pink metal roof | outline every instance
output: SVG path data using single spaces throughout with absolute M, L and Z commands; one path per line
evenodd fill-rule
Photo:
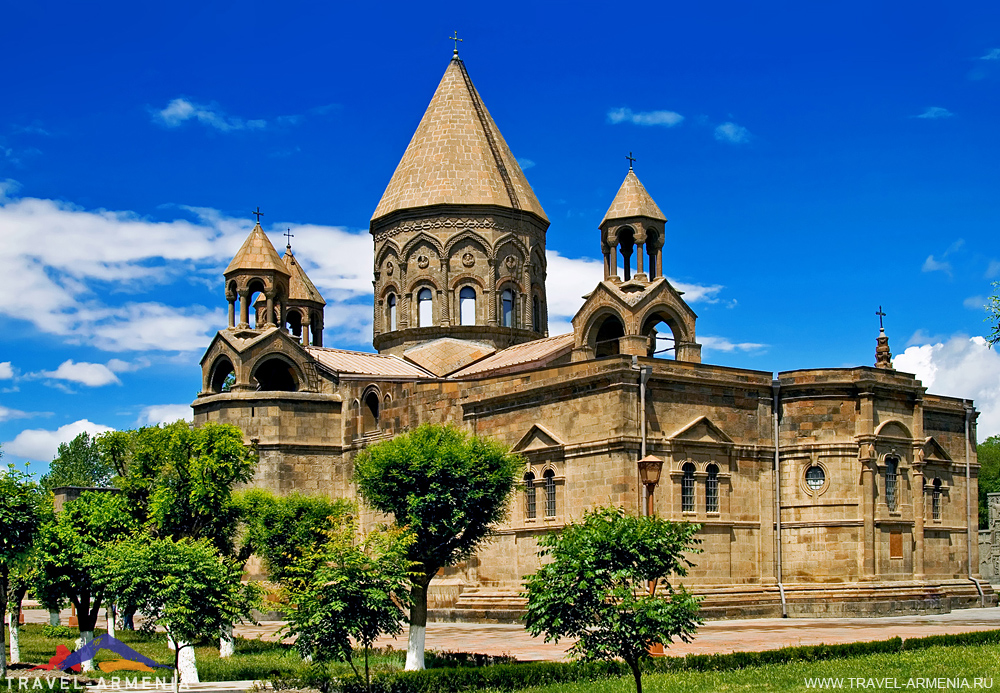
M 434 375 L 416 365 L 395 356 L 342 350 L 318 347 L 307 347 L 306 350 L 323 366 L 338 373 L 368 375 L 388 377 L 423 378 L 434 378 Z

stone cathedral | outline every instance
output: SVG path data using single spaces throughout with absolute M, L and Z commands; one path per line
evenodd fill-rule
M 695 313 L 664 275 L 665 215 L 630 168 L 594 235 L 604 257 L 604 277 L 582 301 L 570 334 L 548 335 L 545 245 L 549 220 L 456 52 L 372 216 L 375 354 L 324 347 L 324 300 L 288 246 L 281 256 L 257 224 L 224 273 L 230 323 L 216 335 L 202 360 L 203 387 L 193 404 L 196 422 L 235 423 L 260 450 L 256 484 L 282 494 L 294 491 L 355 499 L 352 458 L 364 447 L 426 422 L 444 422 L 499 439 L 524 455 L 523 479 L 508 519 L 494 540 L 467 562 L 438 576 L 431 585 L 430 618 L 512 620 L 522 614 L 521 577 L 536 569 L 538 536 L 580 518 L 586 509 L 611 503 L 641 514 L 649 505 L 658 516 L 701 523 L 702 550 L 685 584 L 701 596 L 708 617 L 899 614 L 996 604 L 996 594 L 978 576 L 976 418 L 971 402 L 930 394 L 914 376 L 892 369 L 887 335 L 878 334 L 875 365 L 771 373 L 702 363 Z

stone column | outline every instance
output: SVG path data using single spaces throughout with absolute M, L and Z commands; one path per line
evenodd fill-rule
M 607 247 L 603 247 L 602 250 L 604 258 L 604 279 L 609 278 L 611 274 L 610 267 L 610 253 Z
M 641 280 L 641 279 L 645 278 L 644 259 L 644 249 L 645 241 L 644 237 L 642 237 L 638 239 L 637 238 L 635 246 L 637 260 L 636 269 L 636 278 Z
M 249 311 L 250 291 L 244 291 L 240 293 L 240 318 L 239 329 L 245 329 L 249 328 Z
M 264 327 L 275 326 L 274 319 L 274 291 L 265 293 L 266 299 L 266 310 L 264 323 Z
M 440 303 L 442 307 L 440 325 L 445 326 L 450 326 L 451 322 L 452 291 L 449 286 L 449 264 L 447 258 L 441 258 L 441 275 L 443 278 L 443 297 Z
M 310 328 L 311 324 L 308 311 L 301 322 L 302 342 L 302 346 L 306 347 L 310 345 Z
M 488 262 L 489 270 L 488 275 L 489 279 L 488 284 L 488 288 L 484 293 L 484 299 L 488 301 L 488 325 L 495 326 L 498 324 L 496 299 L 496 286 L 497 280 L 495 259 L 489 257 Z
M 862 489 L 862 497 L 861 508 L 863 515 L 863 576 L 868 579 L 874 579 L 876 571 L 875 536 L 874 516 L 875 510 L 875 476 L 876 460 L 873 447 L 869 444 L 862 444 L 859 455 L 861 465 Z
M 231 329 L 235 327 L 235 297 L 227 296 L 228 306 L 228 327 Z
M 924 530 L 925 508 L 923 449 L 915 447 L 913 452 L 912 501 L 914 517 L 914 550 L 913 571 L 915 579 L 922 580 L 924 572 Z

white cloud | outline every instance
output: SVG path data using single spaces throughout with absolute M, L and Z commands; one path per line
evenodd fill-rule
M 12 379 L 14 375 L 12 365 L 10 361 L 5 362 L 0 362 L 0 380 Z
M 963 306 L 969 309 L 976 310 L 981 310 L 985 309 L 986 303 L 986 299 L 980 295 L 970 296 L 963 301 Z
M 611 108 L 607 114 L 608 122 L 613 124 L 628 123 L 643 126 L 657 126 L 672 127 L 677 125 L 685 119 L 682 115 L 673 111 L 663 110 L 640 112 L 634 112 L 627 107 Z
M 1000 60 L 1000 48 L 995 48 L 990 50 L 985 54 L 978 59 L 982 60 L 991 61 Z
M 985 278 L 991 279 L 997 277 L 1000 273 L 1000 261 L 995 260 L 991 260 L 989 264 L 985 274 Z
M 121 382 L 112 370 L 103 364 L 84 362 L 75 362 L 71 359 L 64 362 L 54 371 L 43 371 L 38 374 L 40 377 L 77 383 L 91 387 L 99 387 L 111 384 L 121 384 Z
M 915 374 L 931 394 L 973 399 L 980 414 L 978 421 L 978 436 L 981 441 L 989 436 L 1000 434 L 1000 353 L 988 347 L 984 337 L 955 336 L 944 342 L 909 347 L 892 361 L 897 370 Z
M 193 120 L 222 132 L 228 132 L 242 130 L 258 130 L 266 128 L 268 122 L 259 119 L 245 120 L 241 118 L 228 116 L 216 105 L 201 105 L 184 98 L 174 98 L 165 108 L 158 110 L 153 110 L 153 120 L 169 128 L 175 128 L 188 121 Z
M 0 422 L 12 419 L 23 418 L 28 418 L 35 415 L 32 413 L 0 406 Z
M 30 429 L 22 431 L 12 440 L 3 444 L 4 452 L 19 457 L 36 461 L 50 461 L 56 454 L 60 443 L 68 442 L 81 433 L 86 432 L 93 435 L 115 430 L 110 427 L 98 424 L 83 419 L 63 426 L 55 430 L 37 429 Z
M 518 158 L 517 161 L 518 164 L 522 170 L 527 170 L 534 167 L 536 164 L 533 160 L 526 158 Z
M 137 421 L 137 425 L 142 426 L 172 423 L 180 420 L 193 421 L 193 412 L 189 404 L 166 404 L 164 405 L 152 405 L 143 408 Z
M 924 119 L 939 119 L 951 117 L 955 115 L 946 108 L 934 106 L 935 107 L 927 107 L 923 113 L 910 117 Z
M 942 271 L 950 276 L 952 272 L 952 268 L 949 262 L 936 260 L 933 255 L 929 255 L 922 266 L 922 272 Z
M 745 351 L 754 351 L 766 348 L 767 344 L 749 342 L 735 343 L 726 338 L 702 335 L 699 335 L 697 339 L 705 351 L 720 351 L 724 352 Z
M 45 199 L 25 198 L 0 200 L 0 241 L 6 251 L 0 255 L 0 276 L 19 289 L 19 302 L 0 302 L 0 316 L 31 321 L 38 331 L 62 337 L 66 342 L 96 346 L 107 351 L 190 351 L 204 348 L 216 330 L 225 326 L 225 305 L 218 277 L 250 231 L 251 222 L 228 217 L 213 209 L 181 207 L 197 220 L 150 221 L 130 212 L 81 209 L 67 203 Z M 291 226 L 299 259 L 328 302 L 327 319 L 339 311 L 339 303 L 365 298 L 370 304 L 372 243 L 367 231 L 352 232 L 342 228 L 277 222 L 282 231 Z M 210 307 L 141 301 L 141 293 L 156 289 L 159 296 L 169 298 L 173 293 L 160 287 L 203 279 L 217 289 L 217 302 Z M 129 295 L 133 301 L 110 305 L 117 295 Z M 370 314 L 358 334 L 367 330 L 370 344 Z M 109 369 L 120 373 L 122 368 L 109 364 Z
M 716 303 L 720 300 L 717 295 L 724 287 L 721 285 L 702 285 L 687 283 L 672 279 L 668 277 L 668 280 L 674 288 L 683 294 L 683 298 L 688 304 L 702 302 L 712 304 Z
M 726 122 L 716 127 L 714 131 L 715 140 L 735 144 L 747 143 L 750 138 L 750 132 L 744 127 L 732 122 Z

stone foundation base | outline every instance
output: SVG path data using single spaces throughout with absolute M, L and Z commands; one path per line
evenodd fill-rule
M 952 579 L 943 581 L 879 582 L 849 583 L 837 585 L 785 584 L 786 610 L 789 618 L 865 618 L 947 613 L 955 609 L 981 607 L 980 594 L 968 579 Z M 449 604 L 449 597 L 456 594 L 456 585 L 449 584 L 432 597 L 427 619 L 438 622 L 514 623 L 522 622 L 526 609 L 526 601 L 515 587 L 465 587 Z M 694 594 L 702 598 L 702 616 L 709 620 L 732 619 L 777 618 L 782 616 L 781 594 L 776 585 L 732 585 L 693 589 Z M 998 606 L 997 594 L 988 583 L 981 582 L 986 606 Z M 436 591 L 432 582 L 431 593 Z

